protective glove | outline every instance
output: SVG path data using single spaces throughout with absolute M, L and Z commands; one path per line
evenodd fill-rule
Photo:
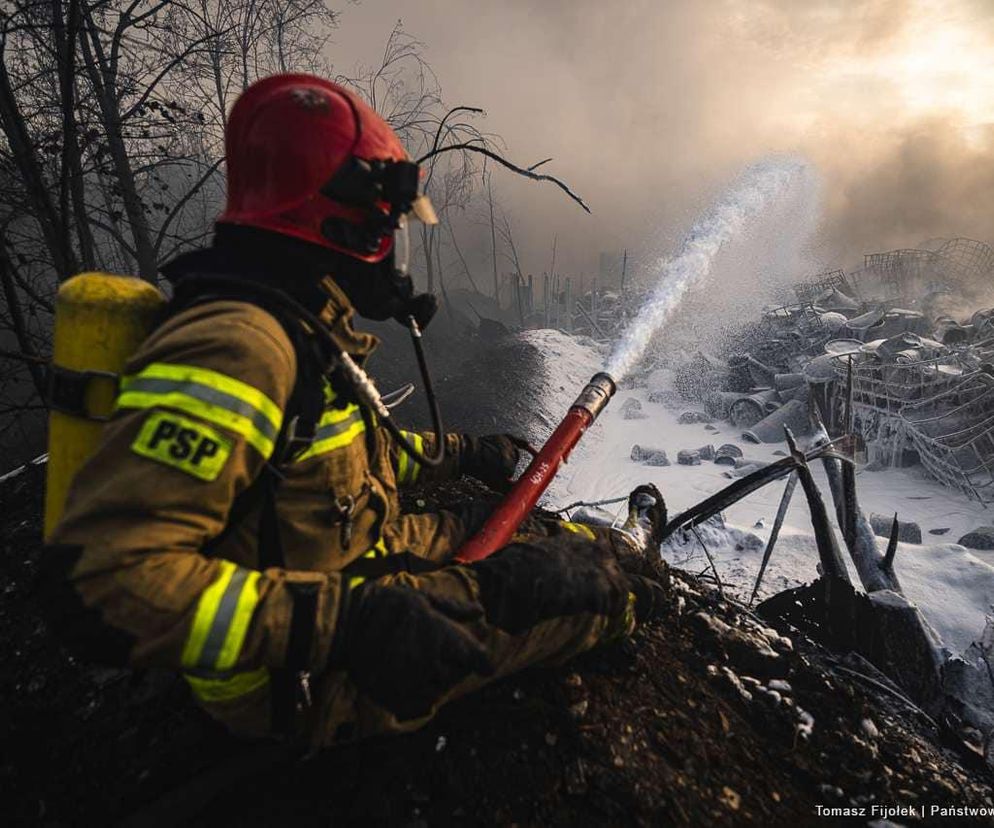
M 487 622 L 513 635 L 520 634 L 547 620 L 587 615 L 606 617 L 609 621 L 607 639 L 615 638 L 620 633 L 630 632 L 631 614 L 629 594 L 634 592 L 636 620 L 642 612 L 640 603 L 649 616 L 655 596 L 650 587 L 623 572 L 611 551 L 602 544 L 570 536 L 560 536 L 556 538 L 513 543 L 490 557 L 471 566 L 479 585 L 480 600 L 485 610 Z
M 345 626 L 332 656 L 333 666 L 342 666 L 362 693 L 403 721 L 426 716 L 448 691 L 473 673 L 488 677 L 494 672 L 485 649 L 470 631 L 469 624 L 483 616 L 483 608 L 477 601 L 454 595 L 445 595 L 419 590 L 403 582 L 367 581 L 351 593 L 345 616 L 339 623 Z
M 527 451 L 533 455 L 536 453 L 526 440 L 507 434 L 498 434 L 477 437 L 461 436 L 460 463 L 460 472 L 477 479 L 498 492 L 506 492 L 512 485 L 512 478 L 519 462 L 521 449 Z
M 662 585 L 654 579 L 632 574 L 627 576 L 630 592 L 635 595 L 635 611 L 636 623 L 641 624 L 653 620 L 662 616 L 668 603 L 667 595 Z

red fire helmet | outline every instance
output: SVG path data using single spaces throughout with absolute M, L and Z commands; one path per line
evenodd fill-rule
M 226 130 L 227 205 L 217 222 L 255 227 L 301 239 L 371 263 L 383 261 L 394 245 L 394 231 L 409 211 L 430 223 L 437 220 L 426 197 L 418 193 L 419 172 L 391 127 L 356 95 L 339 85 L 308 74 L 280 74 L 258 81 L 245 90 L 232 107 Z

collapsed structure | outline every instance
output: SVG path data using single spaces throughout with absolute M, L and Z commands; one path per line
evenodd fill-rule
M 840 270 L 822 274 L 793 287 L 794 296 L 733 335 L 731 347 L 720 357 L 698 350 L 677 367 L 677 387 L 684 397 L 702 402 L 712 416 L 727 419 L 743 430 L 744 441 L 781 442 L 784 424 L 801 433 L 806 427 L 809 398 L 819 407 L 831 437 L 850 432 L 859 437 L 859 459 L 876 468 L 920 465 L 935 479 L 986 505 L 994 501 L 994 308 L 981 304 L 991 298 L 981 293 L 994 274 L 994 250 L 979 241 L 957 238 L 917 249 L 867 255 L 862 269 L 848 275 Z

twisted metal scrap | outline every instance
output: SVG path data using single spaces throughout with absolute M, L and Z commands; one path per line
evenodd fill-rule
M 799 466 L 799 459 L 794 456 L 788 456 L 763 467 L 740 479 L 676 516 L 668 522 L 663 534 L 664 539 L 678 530 L 687 530 L 702 523 L 733 505 L 759 489 L 794 472 Z M 847 462 L 852 462 L 849 458 L 835 450 L 845 443 L 848 438 L 841 438 L 799 455 L 805 461 L 828 456 Z
M 825 503 L 808 467 L 809 460 L 829 457 L 851 463 L 851 458 L 835 450 L 840 444 L 849 445 L 848 437 L 818 446 L 806 453 L 800 451 L 790 430 L 785 428 L 786 441 L 791 452 L 789 456 L 768 465 L 742 478 L 672 519 L 667 525 L 663 534 L 664 539 L 678 530 L 690 530 L 762 487 L 774 481 L 795 473 L 804 490 L 808 503 L 822 570 L 827 577 L 850 583 L 848 572 L 830 524 Z M 787 507 L 782 504 L 781 508 L 785 512 Z M 773 551 L 770 545 L 768 554 Z

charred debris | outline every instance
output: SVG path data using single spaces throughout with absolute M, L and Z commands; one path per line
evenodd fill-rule
M 866 255 L 864 268 L 854 273 L 830 272 L 793 286 L 794 297 L 731 335 L 724 353 L 687 353 L 677 368 L 677 387 L 684 398 L 702 403 L 710 416 L 729 420 L 749 443 L 781 443 L 784 424 L 799 434 L 808 431 L 806 410 L 810 401 L 821 415 L 831 439 L 848 433 L 856 437 L 855 459 L 874 468 L 919 466 L 940 482 L 985 505 L 994 502 L 994 308 L 980 302 L 991 302 L 990 284 L 994 274 L 994 252 L 988 245 L 968 239 L 952 239 L 930 248 Z M 987 287 L 987 296 L 977 293 L 978 286 Z
M 954 238 L 922 249 L 868 255 L 860 272 L 826 272 L 793 287 L 793 297 L 732 334 L 723 353 L 693 352 L 674 362 L 676 390 L 650 391 L 650 401 L 671 402 L 674 395 L 702 406 L 705 413 L 685 412 L 680 421 L 729 420 L 746 443 L 787 443 L 790 452 L 772 465 L 757 464 L 732 445 L 680 452 L 677 462 L 691 464 L 706 460 L 727 464 L 733 483 L 670 521 L 671 539 L 720 519 L 724 509 L 772 480 L 789 479 L 761 566 L 765 569 L 797 481 L 807 501 L 818 552 L 818 581 L 774 596 L 756 608 L 766 620 L 811 632 L 837 650 L 856 652 L 888 676 L 923 712 L 957 731 L 990 762 L 994 757 L 994 677 L 983 641 L 964 656 L 948 650 L 920 611 L 904 596 L 894 565 L 899 541 L 913 540 L 915 525 L 863 513 L 856 489 L 856 464 L 873 469 L 918 466 L 937 481 L 986 506 L 994 500 L 994 308 L 981 304 L 994 272 L 994 252 L 985 243 Z M 635 445 L 631 459 L 653 466 L 669 463 L 657 450 Z M 811 474 L 811 464 L 823 465 L 829 490 L 823 494 Z M 979 529 L 973 542 L 983 548 L 990 535 Z M 795 435 L 808 446 L 800 451 Z
M 625 642 L 587 654 L 562 667 L 529 670 L 452 704 L 421 731 L 303 757 L 271 743 L 246 743 L 228 736 L 189 702 L 184 682 L 170 675 L 100 668 L 70 659 L 39 621 L 34 590 L 41 469 L 33 467 L 0 488 L 6 554 L 0 557 L 5 586 L 0 639 L 6 717 L 2 717 L 4 813 L 16 824 L 212 825 L 332 824 L 637 825 L 809 824 L 822 809 L 865 808 L 900 803 L 923 815 L 909 824 L 939 824 L 945 817 L 926 808 L 976 808 L 958 824 L 991 825 L 983 810 L 994 807 L 990 773 L 976 744 L 914 702 L 903 687 L 841 639 L 836 650 L 822 645 L 811 622 L 773 621 L 728 600 L 705 582 L 675 570 L 667 578 L 668 607 L 664 618 Z M 432 509 L 494 495 L 464 480 L 456 485 L 408 493 L 407 509 Z M 853 591 L 833 586 L 844 611 L 860 612 Z
M 788 480 L 762 565 L 765 571 L 797 482 L 808 504 L 818 555 L 815 583 L 779 594 L 758 605 L 757 612 L 770 622 L 805 631 L 838 650 L 856 653 L 887 676 L 909 701 L 959 735 L 989 762 L 994 760 L 994 676 L 990 667 L 994 630 L 965 655 L 950 652 L 916 606 L 905 597 L 894 565 L 900 542 L 922 542 L 916 524 L 863 512 L 856 488 L 856 466 L 872 469 L 917 466 L 940 483 L 986 506 L 994 500 L 994 312 L 989 285 L 994 273 L 994 250 L 981 242 L 959 238 L 932 242 L 926 248 L 868 255 L 859 272 L 825 272 L 792 287 L 792 296 L 729 335 L 721 352 L 692 351 L 656 364 L 648 362 L 629 384 L 649 388 L 649 401 L 670 404 L 697 403 L 704 411 L 684 411 L 678 422 L 730 421 L 745 443 L 788 444 L 782 459 L 771 464 L 749 459 L 736 444 L 681 450 L 674 462 L 691 466 L 706 461 L 727 465 L 728 486 L 670 521 L 670 541 L 704 544 L 697 531 L 721 523 L 724 509 L 775 480 Z M 609 339 L 631 313 L 631 297 L 593 291 L 575 300 L 567 290 L 545 297 L 544 323 L 596 339 Z M 670 459 L 662 449 L 635 444 L 630 459 L 651 466 L 670 465 Z M 676 388 L 652 388 L 652 375 L 657 367 L 673 368 Z M 618 406 L 625 419 L 643 419 L 640 401 L 628 398 Z M 823 493 L 811 472 L 811 465 L 822 466 L 829 485 Z M 581 508 L 572 519 L 600 521 L 596 509 Z M 970 542 L 983 546 L 994 534 L 979 528 Z M 576 312 L 564 315 L 563 299 Z
M 851 433 L 856 437 L 855 459 L 871 469 L 920 466 L 938 481 L 985 505 L 994 502 L 994 290 L 994 251 L 986 243 L 964 238 L 930 241 L 920 248 L 865 255 L 863 268 L 847 274 L 841 270 L 823 273 L 795 285 L 782 303 L 726 336 L 720 349 L 688 349 L 667 362 L 676 369 L 676 389 L 684 400 L 703 404 L 707 417 L 727 420 L 741 430 L 745 443 L 781 443 L 785 424 L 799 435 L 808 433 L 808 401 L 815 403 L 832 438 Z M 531 278 L 514 280 L 511 313 L 523 327 L 555 328 L 604 342 L 614 338 L 646 298 L 637 289 L 576 291 L 570 278 L 545 275 L 539 284 Z M 647 364 L 635 383 L 643 384 L 654 365 Z M 669 390 L 659 390 L 657 401 L 663 401 Z

